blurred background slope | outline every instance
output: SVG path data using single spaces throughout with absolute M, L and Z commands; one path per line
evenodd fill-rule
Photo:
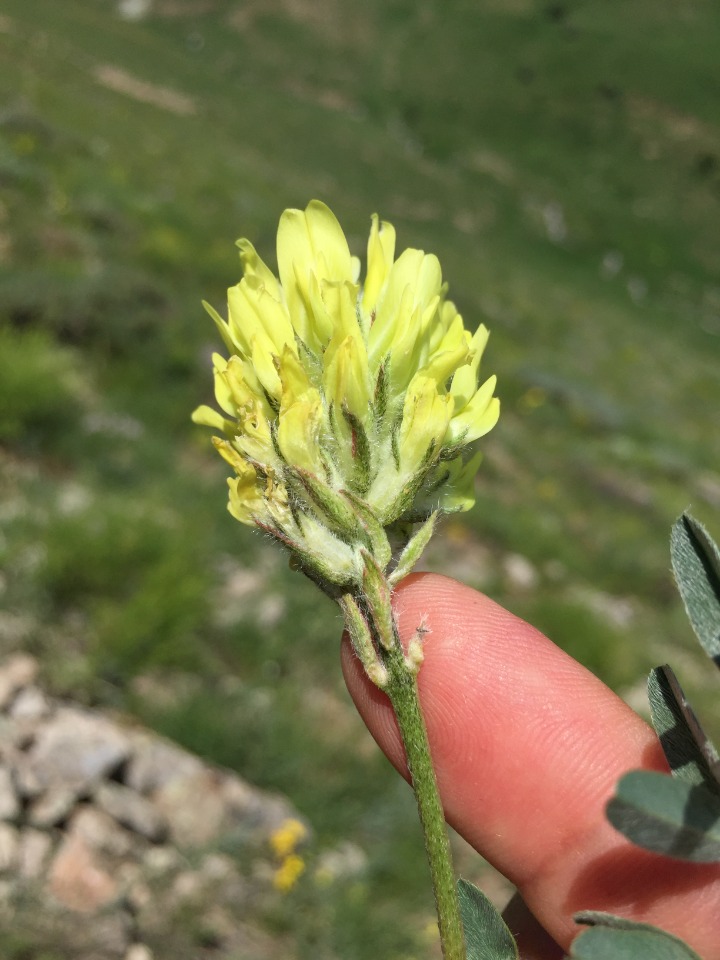
M 433 917 L 411 798 L 369 742 L 344 693 L 337 664 L 338 616 L 267 544 L 226 517 L 223 468 L 188 413 L 210 396 L 209 356 L 217 341 L 199 299 L 223 306 L 226 287 L 240 278 L 233 240 L 247 235 L 271 263 L 279 212 L 318 196 L 332 206 L 361 256 L 373 210 L 395 223 L 400 245 L 437 252 L 468 328 L 484 320 L 492 330 L 485 371 L 499 374 L 504 416 L 486 445 L 475 512 L 445 524 L 426 564 L 470 582 L 536 624 L 639 706 L 647 667 L 670 658 L 702 707 L 713 700 L 669 575 L 668 526 L 687 505 L 719 535 L 720 360 L 720 8 L 697 0 L 607 0 L 603 3 L 441 0 L 253 0 L 4 0 L 0 28 L 0 654 L 23 648 L 40 656 L 55 692 L 127 710 L 200 753 L 292 798 L 326 843 L 352 839 L 370 858 L 363 878 L 319 893 L 303 882 L 265 922 L 292 938 L 298 957 L 425 956 L 422 927 Z

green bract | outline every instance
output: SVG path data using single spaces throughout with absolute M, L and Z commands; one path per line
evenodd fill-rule
M 204 405 L 195 411 L 193 420 L 223 432 L 213 442 L 236 473 L 230 481 L 229 510 L 240 521 L 266 530 L 293 550 L 306 571 L 320 581 L 343 585 L 360 584 L 365 566 L 361 551 L 377 542 L 377 527 L 388 532 L 426 519 L 436 511 L 452 512 L 470 509 L 474 502 L 473 481 L 480 459 L 469 447 L 495 425 L 500 411 L 493 376 L 478 386 L 478 367 L 489 333 L 482 324 L 472 336 L 447 295 L 436 256 L 408 248 L 395 260 L 395 230 L 372 216 L 364 285 L 358 283 L 360 268 L 333 213 L 320 201 L 312 201 L 305 211 L 287 209 L 281 217 L 277 237 L 278 280 L 246 239 L 238 242 L 244 278 L 229 290 L 227 322 L 208 305 L 230 357 L 214 356 L 215 395 L 222 414 Z

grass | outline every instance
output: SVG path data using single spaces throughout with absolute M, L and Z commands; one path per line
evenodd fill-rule
M 337 668 L 338 616 L 224 512 L 223 470 L 187 417 L 193 405 L 210 399 L 209 355 L 215 334 L 198 305 L 203 296 L 219 306 L 239 272 L 233 240 L 246 234 L 270 260 L 280 210 L 319 195 L 335 208 L 357 253 L 362 253 L 371 211 L 394 222 L 401 243 L 436 251 L 469 327 L 483 319 L 493 328 L 487 368 L 499 372 L 504 415 L 487 444 L 476 508 L 429 553 L 430 566 L 483 556 L 483 570 L 466 560 L 464 576 L 547 631 L 616 688 L 626 689 L 678 644 L 700 707 L 713 701 L 670 578 L 667 541 L 672 520 L 688 503 L 718 536 L 718 433 L 720 133 L 716 98 L 707 84 L 720 40 L 720 17 L 713 7 L 690 2 L 513 3 L 349 2 L 161 4 L 142 22 L 123 21 L 110 2 L 6 0 L 0 30 L 0 185 L 0 490 L 4 651 L 22 645 L 39 652 L 57 688 L 92 702 L 121 704 L 197 751 L 291 797 L 314 824 L 321 844 L 350 837 L 370 858 L 366 892 L 329 897 L 309 929 L 284 929 L 310 956 L 426 956 L 430 948 L 395 916 L 432 916 L 409 795 L 373 751 L 342 690 Z M 160 704 L 142 694 L 148 676 L 176 693 Z M 369 902 L 379 923 L 372 938 L 354 935 Z M 530 565 L 530 581 L 519 583 L 507 558 L 519 555 Z

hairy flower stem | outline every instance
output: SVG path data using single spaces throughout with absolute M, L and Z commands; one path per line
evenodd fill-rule
M 416 677 L 417 667 L 406 661 L 393 616 L 394 643 L 390 649 L 379 648 L 379 654 L 388 672 L 388 682 L 384 689 L 392 704 L 405 748 L 407 763 L 417 803 L 431 875 L 436 904 L 441 944 L 444 960 L 466 960 L 466 950 L 449 839 L 431 757 L 426 727 L 420 704 Z M 369 609 L 371 631 L 376 634 L 374 623 L 388 612 Z

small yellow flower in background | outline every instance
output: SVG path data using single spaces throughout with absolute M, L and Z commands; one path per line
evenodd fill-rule
M 273 886 L 281 892 L 287 892 L 294 887 L 298 880 L 305 870 L 305 861 L 294 851 L 308 836 L 307 827 L 299 820 L 295 818 L 288 818 L 270 835 L 269 843 L 275 856 L 280 862 L 273 875 Z
M 489 334 L 483 324 L 471 335 L 451 301 L 436 256 L 408 248 L 395 259 L 395 230 L 372 216 L 365 282 L 360 284 L 360 262 L 351 255 L 344 233 L 328 206 L 313 200 L 304 211 L 289 208 L 281 216 L 277 238 L 278 280 L 247 239 L 238 242 L 244 277 L 229 290 L 227 321 L 207 304 L 230 357 L 214 356 L 215 395 L 220 411 L 202 405 L 192 419 L 222 433 L 215 446 L 236 474 L 229 482 L 229 510 L 238 521 L 261 528 L 290 549 L 304 572 L 325 588 L 356 589 L 362 582 L 368 549 L 384 571 L 394 555 L 386 537 L 407 543 L 409 529 L 441 512 L 467 511 L 474 502 L 473 484 L 481 456 L 471 446 L 497 423 L 499 412 L 494 376 L 479 382 L 479 365 Z
M 276 857 L 283 858 L 294 852 L 298 845 L 307 838 L 308 833 L 307 829 L 303 823 L 297 819 L 293 818 L 289 818 L 284 821 L 279 828 L 272 833 L 269 840 L 270 845 Z
M 273 875 L 273 886 L 281 892 L 285 893 L 292 889 L 296 884 L 298 880 L 305 870 L 305 864 L 302 858 L 295 854 L 292 854 L 285 858 Z

